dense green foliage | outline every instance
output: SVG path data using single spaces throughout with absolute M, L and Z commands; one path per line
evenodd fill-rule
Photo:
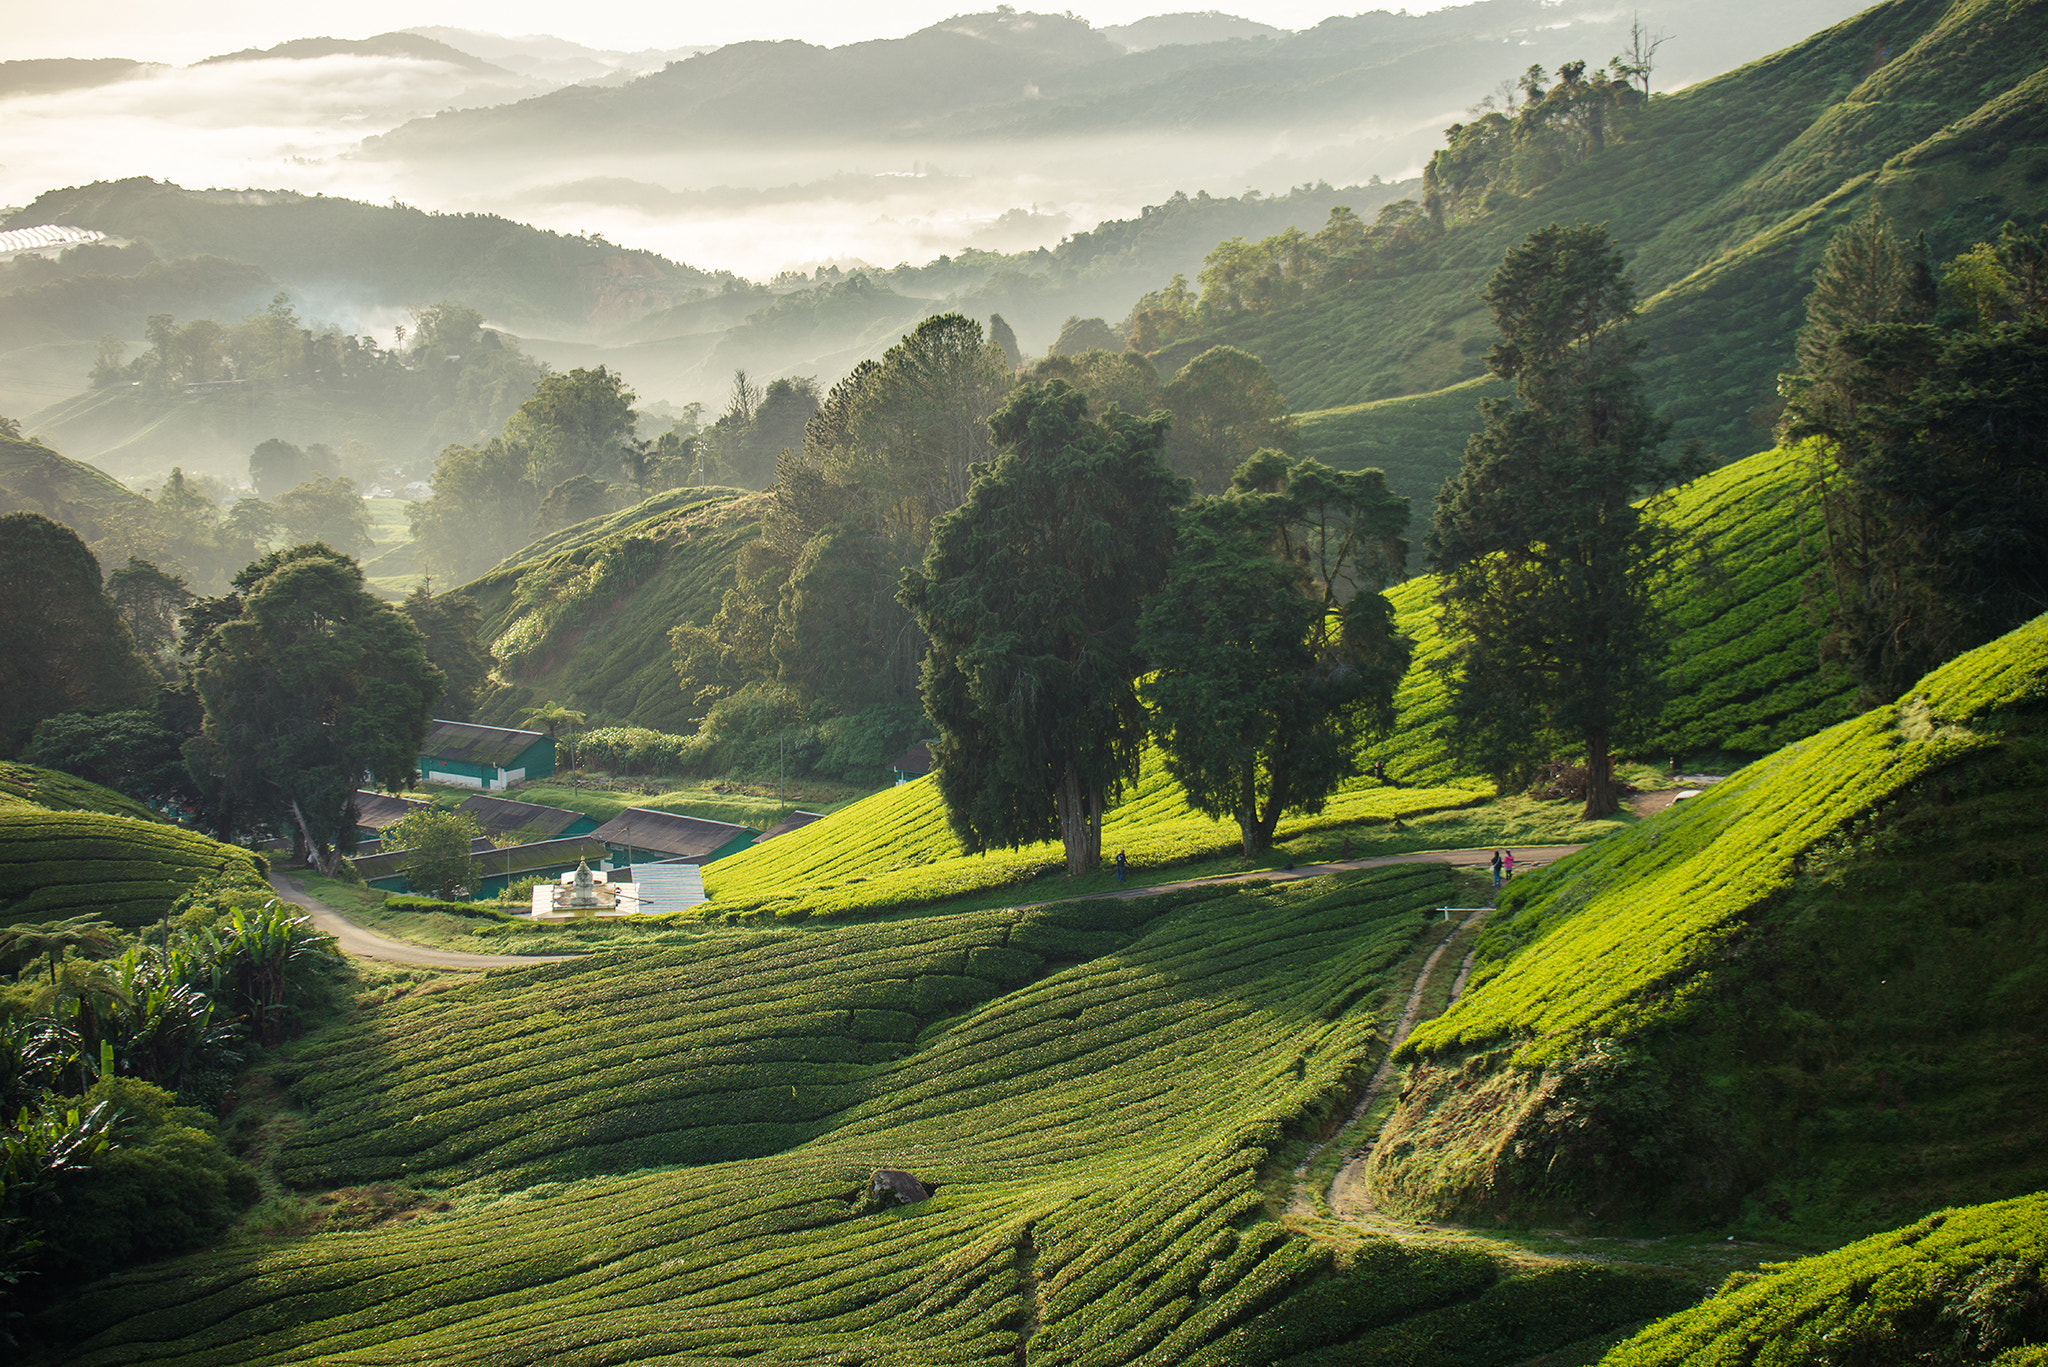
M 1842 837 L 1907 789 L 1974 753 L 1999 747 L 2006 731 L 2048 698 L 2048 616 L 1938 670 L 1897 705 L 1876 709 L 1750 766 L 1662 819 L 1600 844 L 1566 867 L 1521 884 L 1505 905 L 1511 915 L 1495 933 L 1517 944 L 1541 934 L 1542 951 L 1512 957 L 1445 1016 L 1418 1029 L 1409 1048 L 1425 1053 L 1513 1038 L 1531 1062 L 1554 1058 L 1594 1037 L 1625 1038 L 1683 1008 L 1684 1000 L 1655 990 L 1696 973 L 1743 924 L 1750 912 L 1786 887 L 1809 851 Z
M 102 587 L 99 563 L 74 531 L 35 512 L 0 513 L 0 756 L 18 753 L 40 721 L 62 713 L 119 711 L 147 700 L 155 680 L 154 671 L 136 649 L 134 638 Z
M 1152 670 L 1142 688 L 1154 737 L 1196 811 L 1237 821 L 1247 856 L 1267 848 L 1284 812 L 1316 813 L 1344 780 L 1356 776 L 1359 741 L 1391 728 L 1393 692 L 1408 663 L 1406 644 L 1394 632 L 1392 611 L 1382 592 L 1405 558 L 1408 502 L 1388 495 L 1377 472 L 1341 473 L 1313 461 L 1295 463 L 1268 450 L 1241 465 L 1226 496 L 1200 499 L 1182 514 L 1171 570 L 1140 622 L 1140 647 Z
M 1907 1226 L 1822 1255 L 1768 1267 L 1762 1275 L 1737 1276 L 1703 1304 L 1652 1326 L 1602 1358 L 1603 1367 L 1760 1367 L 1861 1362 L 1995 1363 L 2016 1367 L 2037 1362 L 2048 1347 L 2048 1293 L 2044 1293 L 2042 1267 L 2048 1260 L 2048 1195 L 2038 1194 L 1995 1204 L 1940 1211 Z
M 1625 329 L 1635 315 L 1633 285 L 1604 229 L 1583 224 L 1567 229 L 1553 223 L 1510 250 L 1484 296 L 1502 337 L 1489 355 L 1489 370 L 1515 384 L 1515 398 L 1483 401 L 1484 428 L 1470 440 L 1459 473 L 1441 490 L 1427 544 L 1437 570 L 1440 620 L 1457 641 L 1445 666 L 1454 744 L 1464 759 L 1500 776 L 1515 774 L 1566 740 L 1583 746 L 1585 819 L 1604 817 L 1618 809 L 1612 774 L 1614 748 L 1628 743 L 1653 708 L 1665 641 L 1654 614 L 1648 574 L 1667 535 L 1637 498 L 1672 483 L 1676 469 L 1657 449 L 1669 428 L 1645 404 L 1631 361 L 1639 349 Z
M 1671 493 L 1665 513 L 1678 547 L 1652 585 L 1671 633 L 1663 708 L 1649 724 L 1639 750 L 1653 760 L 1710 753 L 1762 754 L 1814 733 L 1850 715 L 1855 683 L 1842 670 L 1820 664 L 1821 620 L 1807 606 L 1808 578 L 1819 564 L 1819 511 L 1806 494 L 1811 468 L 1801 450 L 1773 450 L 1714 472 Z M 1439 667 L 1450 649 L 1435 612 L 1435 576 L 1420 576 L 1390 590 L 1399 629 L 1416 641 L 1415 658 L 1396 695 L 1397 730 L 1367 753 L 1387 761 L 1389 775 L 1406 782 L 1441 782 L 1465 771 L 1443 740 L 1449 706 Z
M 460 1182 L 449 1211 L 362 1234 L 319 1234 L 202 1254 L 97 1286 L 91 1317 L 60 1305 L 45 1323 L 73 1341 L 66 1360 L 102 1363 L 181 1339 L 174 1361 L 218 1363 L 376 1351 L 386 1344 L 442 1362 L 535 1360 L 585 1352 L 619 1362 L 682 1356 L 796 1362 L 855 1352 L 873 1363 L 1014 1362 L 1245 1361 L 1222 1336 L 1245 1326 L 1264 1344 L 1281 1324 L 1295 1353 L 1383 1332 L 1390 1352 L 1435 1344 L 1433 1362 L 1504 1364 L 1683 1303 L 1686 1292 L 1662 1280 L 1586 1269 L 1525 1279 L 1456 1255 L 1367 1247 L 1335 1296 L 1323 1291 L 1332 1256 L 1260 1218 L 1259 1167 L 1288 1126 L 1330 1113 L 1374 1048 L 1397 968 L 1443 885 L 1440 871 L 1416 868 L 1331 886 L 1000 911 L 836 929 L 711 936 L 690 947 L 492 975 L 398 1001 L 294 1053 L 292 1086 L 309 1112 L 282 1159 L 296 1181 Z M 862 1199 L 877 1166 L 910 1169 L 936 1196 L 892 1211 Z
M 2048 364 L 2048 227 L 2029 235 L 2007 221 L 1998 237 L 1961 255 L 1943 270 L 1946 316 L 1928 319 L 1937 299 L 1927 261 L 1914 259 L 1876 212 L 1829 241 L 1800 338 L 1798 374 L 1787 376 L 1784 430 L 1817 446 L 1831 580 L 1829 650 L 1857 675 L 1865 701 L 1890 701 L 1928 669 L 2019 624 L 2048 605 L 2048 412 L 2039 378 Z
M 710 622 L 732 584 L 736 557 L 758 535 L 761 502 L 726 490 L 687 489 L 658 494 L 610 518 L 542 538 L 513 560 L 464 587 L 481 614 L 481 637 L 495 658 L 499 686 L 486 690 L 476 706 L 475 719 L 493 725 L 514 725 L 521 710 L 551 698 L 587 713 L 594 724 L 632 724 L 669 733 L 688 733 L 699 711 L 677 684 L 666 635 L 679 622 Z
M 354 792 L 366 781 L 393 792 L 410 783 L 445 679 L 427 658 L 421 634 L 406 614 L 368 594 L 357 562 L 318 544 L 276 552 L 237 574 L 230 594 L 193 610 L 210 625 L 191 642 L 192 678 L 204 707 L 203 737 L 187 754 L 194 771 L 215 774 L 241 810 L 232 827 L 262 824 L 292 833 L 294 847 L 331 874 L 340 849 L 353 844 L 356 819 Z
M 1174 551 L 1176 507 L 1186 499 L 1187 484 L 1164 464 L 1165 419 L 1138 419 L 1112 408 L 1099 423 L 1088 419 L 1086 395 L 1056 381 L 1020 389 L 988 423 L 1004 455 L 976 473 L 964 503 L 936 523 L 923 564 L 905 576 L 900 596 L 929 641 L 919 686 L 925 712 L 939 732 L 931 750 L 950 821 L 966 850 L 1015 849 L 1058 834 L 1072 873 L 1090 872 L 1100 861 L 1103 813 L 1138 776 L 1146 719 L 1134 685 L 1144 667 L 1136 640 L 1140 611 L 1164 583 Z

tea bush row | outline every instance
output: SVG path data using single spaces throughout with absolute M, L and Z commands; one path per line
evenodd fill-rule
M 705 866 L 705 883 L 712 910 L 829 917 L 926 904 L 1019 885 L 1065 866 L 1063 850 L 1056 842 L 965 856 L 947 823 L 935 782 L 925 779 L 888 789 L 791 833 Z M 1188 811 L 1184 792 L 1151 753 L 1138 789 L 1104 818 L 1104 852 L 1124 850 L 1135 867 L 1153 869 L 1233 852 L 1241 846 L 1236 826 Z M 1345 826 L 1384 823 L 1476 803 L 1488 795 L 1491 786 L 1468 782 L 1416 788 L 1392 788 L 1361 777 L 1332 797 L 1321 814 L 1289 818 L 1280 826 L 1279 838 Z
M 1767 1367 L 1810 1362 L 1916 1362 L 2016 1364 L 2040 1360 L 2048 1346 L 2048 1289 L 2042 1280 L 2048 1263 L 2048 1192 L 2013 1200 L 1940 1212 L 1907 1226 L 1816 1257 L 1766 1267 L 1761 1274 L 1738 1274 L 1696 1307 L 1653 1325 L 1606 1355 L 1602 1367 Z
M 1686 1007 L 1688 989 L 1677 986 L 1741 927 L 1747 914 L 1787 888 L 1808 853 L 1844 834 L 1915 783 L 1962 758 L 2000 744 L 2001 711 L 2038 707 L 2048 695 L 2048 616 L 1933 671 L 1899 704 L 1882 707 L 1760 761 L 1664 816 L 1600 843 L 1568 863 L 1522 882 L 1502 899 L 1505 924 L 1492 932 L 1497 952 L 1541 938 L 1539 944 L 1500 963 L 1451 1011 L 1415 1031 L 1408 1047 L 1426 1053 L 1520 1039 L 1522 1062 L 1546 1062 L 1591 1036 L 1625 1037 Z
M 1659 579 L 1658 598 L 1673 627 L 1664 708 L 1638 749 L 1654 759 L 1705 751 L 1768 752 L 1849 717 L 1855 687 L 1844 672 L 1819 665 L 1820 622 L 1807 602 L 1807 579 L 1818 563 L 1819 512 L 1805 493 L 1811 477 L 1802 451 L 1778 449 L 1760 454 L 1706 475 L 1675 494 L 1667 515 L 1681 536 L 1676 558 Z M 1453 756 L 1439 733 L 1449 717 L 1449 698 L 1439 671 L 1454 644 L 1437 629 L 1434 576 L 1418 576 L 1390 590 L 1398 626 L 1415 641 L 1414 661 L 1396 693 L 1396 733 L 1367 751 L 1370 758 L 1387 761 L 1389 775 L 1409 784 L 1450 782 L 1473 769 Z
M 59 920 L 88 913 L 130 930 L 160 918 L 174 901 L 205 879 L 265 889 L 262 860 L 246 851 L 173 826 L 87 811 L 52 812 L 23 805 L 0 806 L 0 925 Z
M 484 1075 L 520 1066 L 499 1035 L 542 1011 L 586 1019 L 578 1065 L 588 1080 L 623 1072 L 665 1037 L 697 1031 L 703 1002 L 729 1013 L 726 1038 L 763 1042 L 792 993 L 838 991 L 834 960 L 857 963 L 903 939 L 901 962 L 957 967 L 1013 932 L 1116 937 L 1106 951 L 1016 984 L 948 1020 L 920 1020 L 913 1052 L 855 1067 L 834 1083 L 794 1080 L 780 1095 L 810 1119 L 779 1118 L 783 1148 L 750 1157 L 534 1186 L 518 1194 L 459 1189 L 452 1212 L 366 1233 L 319 1235 L 218 1250 L 124 1275 L 92 1290 L 91 1336 L 67 1361 L 214 1364 L 329 1360 L 500 1363 L 512 1361 L 1014 1363 L 1023 1344 L 1035 1364 L 1178 1362 L 1325 1275 L 1323 1257 L 1259 1217 L 1259 1170 L 1289 1127 L 1341 1108 L 1385 1043 L 1385 1013 L 1404 996 L 1395 974 L 1445 885 L 1442 869 L 1416 866 L 1282 887 L 800 931 L 722 932 L 638 978 L 625 957 L 499 973 L 436 995 L 399 1000 L 301 1057 L 300 1089 L 332 1070 L 347 1077 L 309 1102 L 304 1159 L 345 1112 L 381 1109 L 405 1127 L 444 1069 L 454 1108 L 485 1099 Z M 868 1213 L 860 1197 L 879 1166 L 907 1168 L 936 1190 L 927 1203 Z M 588 1124 L 567 1094 L 524 1106 L 527 1125 Z M 378 1150 L 367 1132 L 346 1142 L 448 1178 L 425 1148 Z M 687 1105 L 719 1093 L 687 1073 L 672 1100 Z M 908 1023 L 880 1020 L 896 1048 Z M 842 1049 L 873 1044 L 845 1030 Z

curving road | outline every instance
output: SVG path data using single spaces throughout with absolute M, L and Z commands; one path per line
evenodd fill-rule
M 478 970 L 506 967 L 518 967 L 582 957 L 578 955 L 490 955 L 438 950 L 394 940 L 370 931 L 311 898 L 301 887 L 273 871 L 267 876 L 272 887 L 282 899 L 309 913 L 317 928 L 333 936 L 343 953 L 416 966 L 452 969 Z
M 395 940 L 370 931 L 311 898 L 299 886 L 273 871 L 268 878 L 278 896 L 309 913 L 318 928 L 333 936 L 344 953 L 414 966 L 476 970 L 563 961 L 581 955 L 486 955 L 432 949 Z M 1289 881 L 1400 864 L 1431 862 L 1458 867 L 1487 867 L 1494 851 L 1487 849 L 1421 851 L 1402 854 L 1203 877 L 1133 887 L 1021 905 L 1029 908 L 1061 901 L 1152 896 L 1195 887 L 1238 883 Z M 1583 849 L 1584 845 L 1515 846 L 1518 870 L 1540 867 Z

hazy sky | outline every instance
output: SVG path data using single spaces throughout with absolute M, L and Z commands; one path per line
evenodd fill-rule
M 15 4 L 0 37 L 0 58 L 115 56 L 183 63 L 218 53 L 308 36 L 359 38 L 394 29 L 441 25 L 507 34 L 547 33 L 599 48 L 634 49 L 723 43 L 746 39 L 799 37 L 829 45 L 905 34 L 952 15 L 994 9 L 994 0 L 889 0 L 856 6 L 843 0 L 760 0 L 744 5 L 688 4 L 655 6 L 639 0 L 588 0 L 568 6 L 553 0 L 330 0 L 288 5 L 266 0 L 96 0 L 88 5 Z M 1402 8 L 1398 0 L 1378 4 L 1321 0 L 1091 0 L 1074 11 L 1101 27 L 1156 14 L 1216 8 L 1284 28 L 1307 28 L 1331 14 Z M 1073 0 L 1020 1 L 1016 8 L 1058 12 Z M 1406 0 L 1406 9 L 1419 12 L 1442 7 L 1449 0 Z

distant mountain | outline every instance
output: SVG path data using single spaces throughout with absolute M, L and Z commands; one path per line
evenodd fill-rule
M 133 78 L 156 68 L 156 64 L 118 58 L 93 59 L 33 59 L 0 62 L 0 98 L 17 95 L 50 93 L 65 90 L 97 87 Z
M 826 48 L 797 41 L 736 43 L 693 57 L 617 89 L 571 88 L 501 108 L 443 112 L 366 141 L 367 155 L 409 159 L 477 158 L 516 147 L 522 157 L 672 152 L 680 137 L 716 138 L 723 144 L 770 144 L 793 137 L 876 144 L 976 142 L 1051 135 L 1231 127 L 1283 130 L 1332 124 L 1420 132 L 1424 150 L 1441 121 L 1532 63 L 1554 65 L 1579 56 L 1599 62 L 1625 46 L 1630 17 L 1597 0 L 1482 0 L 1420 15 L 1379 12 L 1326 20 L 1311 30 L 1258 42 L 1186 42 L 1131 51 L 1112 33 L 1070 16 L 1007 12 L 957 16 L 904 37 Z M 1855 9 L 1843 0 L 1788 5 L 1762 0 L 1674 0 L 1659 16 L 1686 35 L 1663 52 L 1663 85 L 1708 76 L 1782 46 Z M 1161 18 L 1193 35 L 1230 19 L 1198 15 Z
M 1211 10 L 1151 16 L 1129 24 L 1108 26 L 1099 30 L 1128 51 L 1143 51 L 1162 46 L 1207 44 L 1238 39 L 1283 37 L 1288 31 L 1252 20 Z
M 519 74 L 562 85 L 655 71 L 665 65 L 712 49 L 715 45 L 627 51 L 597 49 L 550 35 L 508 36 L 446 26 L 418 26 L 402 31 L 442 43 Z
M 722 287 L 729 278 L 591 237 L 572 237 L 481 214 L 433 214 L 399 204 L 374 205 L 333 197 L 251 190 L 191 190 L 145 177 L 52 191 L 2 221 L 3 225 L 72 224 L 150 243 L 163 258 L 210 255 L 259 266 L 286 287 L 316 302 L 318 315 L 348 325 L 348 314 L 457 299 L 511 329 L 570 336 L 601 323 L 624 321 Z
M 290 40 L 266 49 L 248 49 L 209 57 L 196 64 L 200 66 L 235 62 L 288 59 L 301 60 L 340 55 L 407 58 L 444 63 L 478 75 L 510 76 L 514 73 L 442 42 L 410 32 L 389 32 L 358 41 L 321 36 Z
M 1157 356 L 1162 371 L 1219 341 L 1241 346 L 1264 359 L 1297 410 L 1314 410 L 1414 395 L 1316 418 L 1318 452 L 1342 465 L 1373 463 L 1395 444 L 1411 481 L 1400 492 L 1425 499 L 1450 472 L 1478 420 L 1476 394 L 1448 403 L 1431 393 L 1480 375 L 1493 329 L 1478 294 L 1508 248 L 1547 223 L 1604 222 L 1629 260 L 1644 310 L 1635 330 L 1646 349 L 1638 364 L 1654 401 L 1678 422 L 1677 437 L 1700 439 L 1725 460 L 1768 446 L 1778 372 L 1789 366 L 1813 271 L 1829 235 L 1875 200 L 1941 261 L 1992 235 L 2009 215 L 2031 225 L 2048 214 L 2048 79 L 2038 55 L 2048 48 L 2048 9 L 1985 0 L 1894 0 L 1745 68 L 1653 102 L 1619 142 L 1525 194 L 1499 194 L 1401 266 L 1271 313 L 1247 315 Z

